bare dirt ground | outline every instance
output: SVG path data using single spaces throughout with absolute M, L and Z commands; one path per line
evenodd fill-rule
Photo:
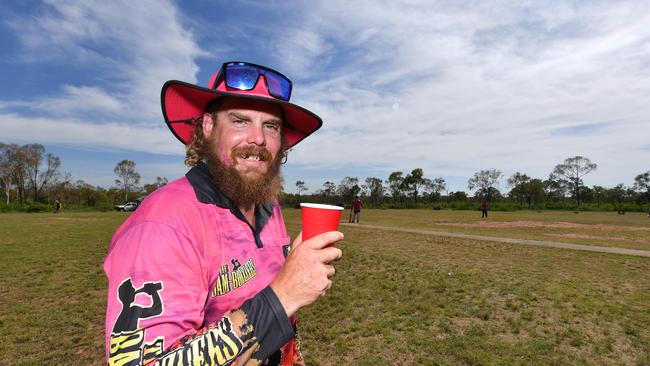
M 583 234 L 568 233 L 564 234 L 546 233 L 545 236 L 553 237 L 568 238 L 582 239 L 591 240 L 606 240 L 610 241 L 631 242 L 629 241 L 644 244 L 650 242 L 650 239 L 647 240 L 636 238 L 614 237 L 608 236 L 591 235 Z
M 362 224 L 357 224 L 341 223 L 342 226 L 355 227 L 368 229 L 392 231 L 413 233 L 426 235 L 461 238 L 467 239 L 537 246 L 588 251 L 650 257 L 650 251 L 624 248 L 596 246 L 588 245 L 536 240 L 496 237 L 480 235 L 435 231 L 431 230 L 397 227 Z M 520 223 L 527 223 L 530 225 L 548 225 L 544 227 L 554 227 L 552 225 L 567 225 L 562 227 L 609 227 L 621 230 L 625 228 L 636 230 L 650 230 L 649 228 L 626 227 L 596 224 L 597 225 L 589 225 L 570 223 L 550 223 L 530 221 L 517 221 L 513 222 L 488 222 L 475 224 L 471 223 L 453 223 L 454 226 L 477 227 L 513 227 L 512 224 L 524 225 Z M 488 226 L 490 225 L 502 225 L 500 226 Z
M 608 230 L 631 231 L 646 231 L 650 232 L 650 228 L 648 227 L 622 226 L 601 224 L 582 224 L 566 222 L 555 222 L 533 221 L 509 221 L 505 222 L 493 221 L 486 221 L 482 222 L 471 223 L 463 222 L 436 222 L 435 225 L 480 228 L 502 228 L 525 227 L 556 228 L 568 228 L 591 229 Z

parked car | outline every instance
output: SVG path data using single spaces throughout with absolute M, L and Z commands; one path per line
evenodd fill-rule
M 136 210 L 139 204 L 139 202 L 135 201 L 126 202 L 126 203 L 122 205 L 115 205 L 114 208 L 119 211 L 128 211 L 128 212 Z

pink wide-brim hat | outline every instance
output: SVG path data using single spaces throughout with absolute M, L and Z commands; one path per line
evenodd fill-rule
M 161 104 L 163 116 L 168 127 L 179 140 L 185 144 L 191 141 L 194 128 L 201 125 L 203 116 L 209 103 L 214 100 L 225 96 L 262 101 L 277 104 L 283 109 L 284 117 L 283 134 L 288 147 L 292 147 L 317 130 L 323 125 L 320 117 L 308 110 L 292 103 L 275 98 L 269 94 L 265 77 L 261 75 L 253 90 L 244 91 L 227 88 L 225 82 L 221 82 L 215 89 L 206 88 L 180 81 L 174 80 L 167 81 L 163 86 L 161 92 Z M 212 76 L 208 85 L 213 85 L 218 76 L 218 72 Z

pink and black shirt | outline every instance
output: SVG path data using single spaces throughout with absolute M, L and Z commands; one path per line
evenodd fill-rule
M 134 213 L 119 227 L 112 239 L 104 265 L 109 284 L 106 323 L 107 360 L 110 365 L 195 365 L 226 365 L 241 357 L 255 363 L 279 364 L 281 356 L 280 348 L 294 347 L 295 330 L 284 309 L 269 285 L 282 266 L 290 244 L 278 202 L 258 205 L 255 212 L 255 227 L 251 226 L 237 207 L 214 184 L 205 165 L 200 163 L 181 178 L 159 189 L 147 197 Z

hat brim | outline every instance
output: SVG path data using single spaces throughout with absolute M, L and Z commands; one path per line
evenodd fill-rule
M 227 92 L 202 87 L 176 80 L 169 80 L 163 86 L 161 92 L 161 107 L 165 122 L 174 135 L 186 145 L 191 139 L 193 130 L 196 126 L 193 122 L 197 117 L 201 117 L 205 112 L 206 107 L 211 101 L 224 96 L 263 101 L 279 105 L 283 109 L 284 119 L 283 134 L 288 146 L 292 147 L 317 130 L 323 125 L 320 117 L 306 109 L 292 103 L 273 98 Z

